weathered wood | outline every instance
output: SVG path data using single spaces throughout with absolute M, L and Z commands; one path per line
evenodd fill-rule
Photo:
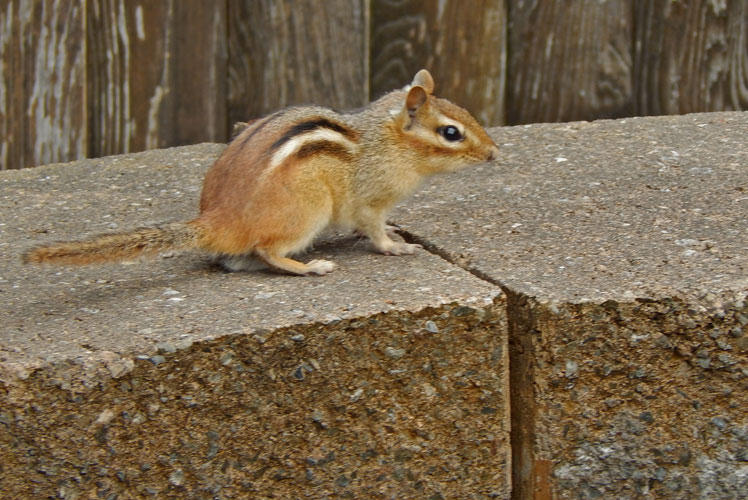
M 24 166 L 23 155 L 23 132 L 27 126 L 22 104 L 24 94 L 23 89 L 23 75 L 21 70 L 20 23 L 18 19 L 18 9 L 20 0 L 0 0 L 0 169 L 20 168 Z
M 245 121 L 287 105 L 311 103 L 345 109 L 364 105 L 368 101 L 367 74 L 368 63 L 367 38 L 368 13 L 366 0 L 321 0 L 298 2 L 287 0 L 235 0 L 228 4 L 229 61 L 228 96 L 230 122 Z
M 509 7 L 509 43 L 510 49 L 507 89 L 509 123 L 551 122 L 629 116 L 632 110 L 632 9 L 629 0 L 576 0 L 569 2 L 530 0 L 507 0 Z
M 438 93 L 469 109 L 484 125 L 720 110 L 748 109 L 748 2 L 743 0 L 635 1 L 619 0 L 440 0 L 232 0 L 224 3 L 201 0 L 0 0 L 0 168 L 11 168 L 197 142 L 225 140 L 231 125 L 291 104 L 314 103 L 344 109 L 365 105 L 369 100 L 407 83 L 416 71 L 425 66 L 434 73 Z
M 426 67 L 434 76 L 437 94 L 456 102 L 470 111 L 483 125 L 499 125 L 504 123 L 504 85 L 506 73 L 506 10 L 504 0 L 472 0 L 468 2 L 453 0 L 437 2 L 422 0 L 397 1 L 393 0 L 379 0 L 372 3 L 371 86 L 373 97 L 408 83 L 419 69 Z
M 89 28 L 87 32 L 88 58 L 88 90 L 91 114 L 89 126 L 92 138 L 89 154 L 95 157 L 144 149 L 150 144 L 146 139 L 149 128 L 149 100 L 157 107 L 160 103 L 159 98 L 163 90 L 158 84 L 163 64 L 163 48 L 160 33 L 163 2 L 151 2 L 146 9 L 141 5 L 127 4 L 120 0 L 101 0 L 90 4 L 87 15 Z M 132 68 L 138 65 L 138 71 L 134 73 Z
M 174 0 L 174 15 L 171 30 L 173 51 L 171 55 L 171 95 L 170 108 L 161 115 L 161 137 L 168 145 L 182 145 L 203 142 L 223 142 L 228 138 L 227 101 L 227 37 L 226 2 L 217 2 L 202 0 Z
M 0 5 L 0 62 L 2 69 L 0 86 L 0 168 L 19 168 L 32 165 L 72 160 L 85 154 L 87 143 L 85 83 L 84 2 L 69 0 L 1 0 Z
M 636 26 L 634 51 L 635 113 L 642 115 L 677 114 L 701 111 L 748 109 L 748 4 L 742 0 L 731 0 L 720 2 L 705 0 L 695 0 L 688 2 L 656 2 L 637 0 L 634 4 Z
M 225 90 L 226 53 L 225 46 L 225 7 L 221 4 L 196 0 L 136 1 L 122 0 L 101 0 L 89 3 L 88 21 L 89 97 L 91 104 L 91 156 L 96 156 L 207 141 L 221 141 L 226 139 Z

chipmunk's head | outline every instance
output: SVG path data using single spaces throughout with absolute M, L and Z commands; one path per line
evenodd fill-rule
M 428 70 L 422 69 L 415 76 L 411 85 L 404 89 L 406 93 L 403 107 L 394 111 L 397 132 L 406 147 L 423 160 L 420 166 L 430 173 L 455 171 L 470 165 L 495 160 L 498 155 L 498 147 L 468 111 L 446 100 L 433 96 L 434 82 Z

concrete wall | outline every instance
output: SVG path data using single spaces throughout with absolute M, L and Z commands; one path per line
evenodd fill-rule
M 18 255 L 32 244 L 192 217 L 203 173 L 223 147 L 209 144 L 2 173 L 0 199 L 3 258 L 0 269 L 4 324 L 0 331 L 0 404 L 1 483 L 11 497 L 106 498 L 589 498 L 742 498 L 748 486 L 748 418 L 745 413 L 748 372 L 748 226 L 747 113 L 723 113 L 492 129 L 502 153 L 499 161 L 433 181 L 392 215 L 406 239 L 425 245 L 417 256 L 391 257 L 373 254 L 366 242 L 348 235 L 329 235 L 308 257 L 334 259 L 340 267 L 328 276 L 299 278 L 264 272 L 226 274 L 199 254 L 165 255 L 152 261 L 76 269 L 20 266 Z

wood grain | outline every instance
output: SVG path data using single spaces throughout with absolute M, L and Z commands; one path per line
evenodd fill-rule
M 225 140 L 227 133 L 225 113 L 225 73 L 226 69 L 225 30 L 225 9 L 219 4 L 197 0 L 134 1 L 130 0 L 101 0 L 89 3 L 87 41 L 89 49 L 88 91 L 91 111 L 90 129 L 92 140 L 89 155 L 96 156 L 200 142 Z
M 628 116 L 632 110 L 632 9 L 629 0 L 575 0 L 568 2 L 532 0 L 507 0 L 509 7 L 509 40 L 510 52 L 507 90 L 509 123 L 552 122 Z
M 677 114 L 701 111 L 735 110 L 748 109 L 748 4 L 742 0 L 731 0 L 720 2 L 705 0 L 695 0 L 687 2 L 653 2 L 637 0 L 634 5 L 636 25 L 635 34 L 635 113 L 641 115 Z
M 82 41 L 85 31 L 84 1 L 2 0 L 0 6 L 0 62 L 3 71 L 0 80 L 0 168 L 5 169 L 72 160 L 85 154 L 87 143 L 85 88 L 85 47 Z
M 216 2 L 201 0 L 0 0 L 0 168 L 4 169 L 204 141 L 225 141 L 233 122 L 253 119 L 286 105 L 312 103 L 344 109 L 362 106 L 385 92 L 406 85 L 419 68 L 428 67 L 435 76 L 437 93 L 467 108 L 485 125 L 620 117 L 633 115 L 748 109 L 748 3 L 744 0 L 572 0 L 568 1 L 514 0 L 236 0 Z
M 140 150 L 158 145 L 157 141 L 148 139 L 150 103 L 158 107 L 163 89 L 159 86 L 163 65 L 163 42 L 160 19 L 164 17 L 162 2 L 152 2 L 146 10 L 140 3 L 128 5 L 120 0 L 102 0 L 90 4 L 87 15 L 89 28 L 87 32 L 88 58 L 88 91 L 90 106 L 90 128 L 92 139 L 90 155 L 95 157 Z M 140 61 L 137 73 L 132 69 L 138 65 Z
M 228 11 L 229 54 L 228 86 L 229 122 L 243 121 L 263 115 L 284 106 L 311 103 L 342 109 L 362 106 L 368 102 L 367 69 L 367 0 L 319 0 L 300 2 L 289 0 L 237 0 L 229 2 Z
M 21 68 L 20 26 L 18 11 L 20 0 L 0 0 L 0 55 L 0 169 L 20 168 L 24 166 L 23 156 L 24 140 L 23 132 L 27 126 L 22 104 L 24 99 L 23 84 L 23 76 Z
M 457 103 L 467 109 L 485 126 L 504 124 L 504 85 L 506 73 L 506 10 L 504 0 L 472 0 L 468 2 L 456 0 L 445 0 L 438 3 L 426 0 L 379 0 L 372 3 L 371 80 L 372 97 L 376 97 L 386 92 L 409 83 L 416 72 L 424 67 L 432 71 L 436 84 L 436 93 Z
M 201 0 L 174 0 L 174 12 L 170 35 L 173 50 L 170 56 L 171 89 L 169 107 L 160 115 L 162 139 L 167 145 L 179 145 L 203 142 L 224 142 L 228 137 L 227 102 L 227 66 L 228 62 L 227 45 L 226 3 Z

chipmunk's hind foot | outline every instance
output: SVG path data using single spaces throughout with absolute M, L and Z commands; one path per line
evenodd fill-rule
M 274 268 L 291 274 L 300 275 L 324 275 L 334 270 L 336 266 L 333 262 L 321 259 L 313 260 L 306 264 L 286 257 L 275 255 L 265 250 L 260 249 L 256 249 L 256 253 L 265 263 Z
M 306 274 L 324 275 L 328 273 L 333 271 L 336 267 L 335 263 L 331 261 L 320 259 L 315 259 L 306 264 L 308 270 Z

